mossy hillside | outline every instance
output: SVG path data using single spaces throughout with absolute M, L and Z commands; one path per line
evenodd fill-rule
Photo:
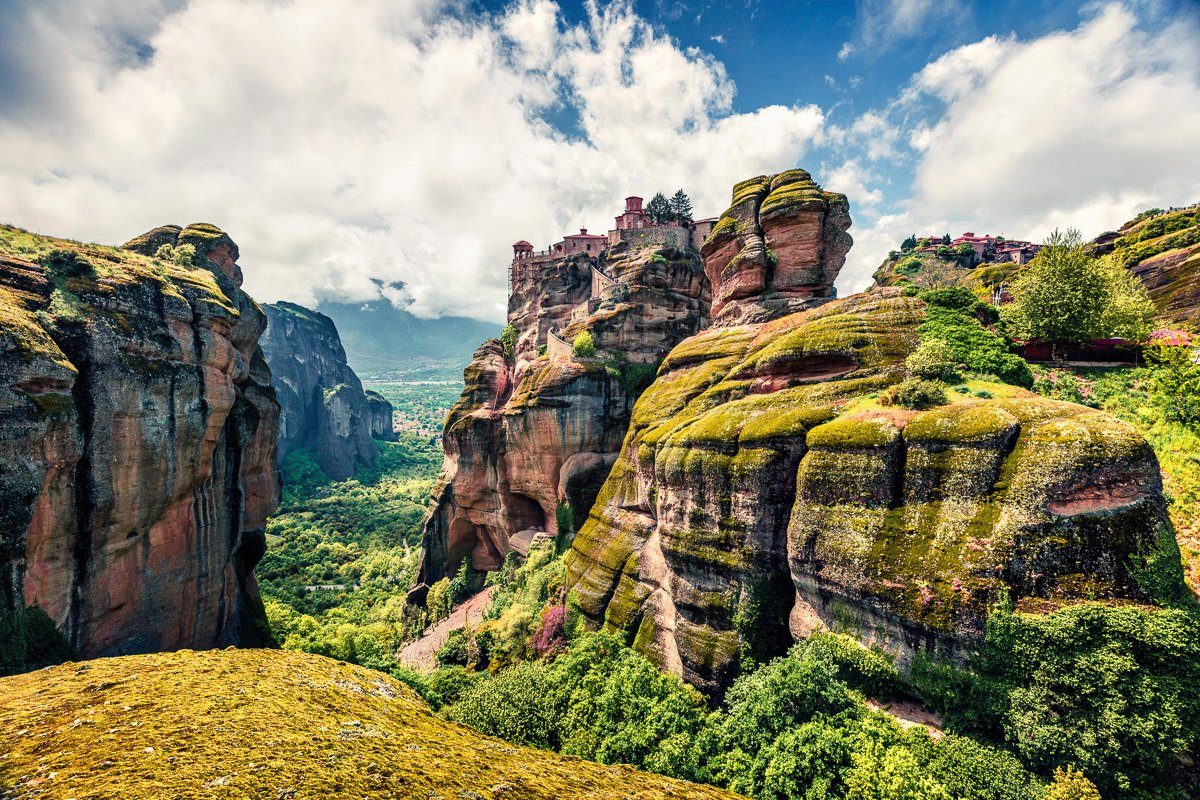
M 619 767 L 611 767 L 503 742 L 436 717 L 408 687 L 382 673 L 308 654 L 265 650 L 225 650 L 122 657 L 61 666 L 0 681 L 0 724 L 6 732 L 2 769 L 18 793 L 59 797 L 296 798 L 441 798 L 484 797 L 545 798 L 734 798 L 730 793 Z
M 166 295 L 183 300 L 189 299 L 211 304 L 236 317 L 237 306 L 223 291 L 212 272 L 203 268 L 192 268 L 142 255 L 125 249 L 96 244 L 89 244 L 31 233 L 11 226 L 0 225 L 0 255 L 36 264 L 58 250 L 73 253 L 87 262 L 90 267 L 86 274 L 64 278 L 65 288 L 86 301 L 91 295 L 98 299 L 113 296 L 126 287 L 150 286 Z M 93 306 L 103 308 L 104 304 L 97 302 Z

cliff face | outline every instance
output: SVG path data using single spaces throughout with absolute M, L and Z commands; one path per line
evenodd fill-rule
M 397 441 L 393 418 L 394 410 L 391 404 L 381 395 L 374 391 L 368 390 L 364 392 L 370 414 L 370 433 L 373 438 L 386 441 Z
M 508 317 L 517 334 L 510 353 L 498 339 L 482 345 L 465 373 L 466 388 L 449 416 L 444 433 L 445 465 L 424 536 L 424 557 L 417 585 L 428 585 L 456 569 L 467 558 L 478 571 L 498 568 L 515 534 L 539 530 L 557 532 L 556 509 L 565 502 L 583 518 L 612 464 L 626 430 L 635 394 L 650 380 L 660 358 L 678 341 L 698 330 L 707 316 L 708 287 L 696 252 L 630 248 L 622 243 L 591 258 L 585 254 L 528 264 L 514 283 Z M 569 343 L 584 330 L 592 335 L 598 352 L 592 357 L 573 357 Z
M 370 465 L 378 454 L 372 435 L 391 433 L 391 406 L 380 395 L 371 400 L 364 392 L 360 380 L 349 366 L 335 325 L 327 316 L 292 303 L 281 302 L 264 306 L 268 324 L 261 346 L 271 370 L 271 381 L 281 405 L 279 451 L 280 460 L 296 449 L 310 448 L 325 474 L 337 481 L 351 477 L 359 466 Z
M 1197 315 L 1200 308 L 1200 206 L 1183 209 L 1128 222 L 1117 231 L 1103 234 L 1092 243 L 1093 251 L 1099 255 L 1110 254 L 1142 280 L 1161 315 L 1172 323 L 1197 331 Z
M 237 246 L 223 232 L 209 225 L 157 229 L 120 249 L 70 243 L 0 226 L 0 615 L 19 620 L 21 605 L 41 607 L 82 656 L 221 645 L 248 639 L 266 628 L 252 570 L 264 550 L 264 523 L 277 504 L 279 485 L 275 457 L 278 410 L 258 341 L 266 320 L 253 300 L 241 290 Z M 195 261 L 183 266 L 144 255 L 185 243 L 196 247 Z
M 1105 414 L 1076 405 L 1040 399 L 1014 387 L 1005 399 L 986 400 L 954 394 L 950 406 L 919 413 L 878 404 L 879 392 L 904 377 L 903 360 L 917 345 L 924 304 L 893 289 L 879 290 L 771 319 L 768 304 L 748 294 L 736 297 L 725 286 L 763 285 L 761 263 L 750 261 L 746 281 L 735 274 L 742 266 L 711 240 L 704 248 L 716 298 L 733 297 L 723 312 L 741 320 L 738 304 L 753 311 L 753 323 L 716 326 L 678 344 L 636 405 L 622 450 L 567 558 L 567 587 L 591 624 L 629 632 L 640 650 L 695 685 L 715 691 L 728 684 L 744 657 L 769 658 L 818 627 L 837 627 L 907 658 L 924 649 L 955 657 L 982 633 L 987 611 L 1004 590 L 1016 601 L 1068 602 L 1077 598 L 1149 599 L 1160 591 L 1179 592 L 1178 558 L 1153 452 L 1134 430 Z M 789 258 L 780 252 L 776 273 L 832 277 L 818 267 L 832 263 L 820 227 L 813 225 Z
M 713 287 L 712 316 L 716 325 L 758 321 L 816 305 L 834 296 L 833 283 L 853 242 L 846 230 L 851 226 L 846 196 L 821 190 L 806 171 L 796 169 L 772 177 L 760 176 L 735 185 L 732 204 L 721 216 L 702 249 L 706 273 Z

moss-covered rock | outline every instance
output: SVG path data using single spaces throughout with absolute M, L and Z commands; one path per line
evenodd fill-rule
M 907 658 L 922 650 L 959 657 L 981 637 L 987 610 L 1001 593 L 1059 604 L 1081 601 L 1171 603 L 1180 600 L 1182 584 L 1154 456 L 1134 430 L 1099 411 L 1040 398 L 1013 386 L 993 400 L 947 391 L 947 405 L 923 413 L 882 406 L 875 398 L 904 378 L 903 360 L 916 347 L 925 315 L 923 303 L 894 289 L 861 294 L 767 322 L 710 329 L 682 342 L 666 358 L 657 380 L 638 400 L 620 458 L 567 558 L 567 584 L 591 624 L 628 632 L 643 652 L 702 688 L 719 691 L 737 671 L 743 643 L 736 610 L 753 587 L 787 585 L 786 596 L 769 598 L 790 610 L 789 626 L 771 635 L 790 639 L 823 627 L 845 630 Z M 766 188 L 757 182 L 741 188 L 747 197 Z
M 334 800 L 379 800 L 399 798 L 515 797 L 536 800 L 575 798 L 734 800 L 736 796 L 718 789 L 510 744 L 437 717 L 409 687 L 386 674 L 313 655 L 284 650 L 232 650 L 132 656 L 62 666 L 0 681 L 0 724 L 5 732 L 5 789 L 44 797 L 319 797 Z

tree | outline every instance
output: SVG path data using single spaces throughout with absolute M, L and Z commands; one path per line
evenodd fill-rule
M 660 192 L 655 194 L 646 206 L 646 210 L 653 224 L 663 224 L 670 221 L 672 217 L 672 209 L 670 201 Z
M 692 218 L 693 210 L 689 197 L 680 188 L 673 196 L 670 201 L 670 207 L 674 220 L 681 222 L 690 222 Z
M 945 245 L 949 245 L 952 243 L 952 239 L 948 233 L 945 233 L 941 240 L 941 244 Z
M 912 234 L 901 243 L 901 252 L 907 252 L 916 248 L 917 244 L 917 240 L 915 234 Z
M 1144 341 L 1153 328 L 1157 310 L 1141 280 L 1114 259 L 1106 258 L 1100 262 L 1109 284 L 1109 301 L 1101 320 L 1103 335 L 1123 338 L 1134 341 Z
M 1026 339 L 1043 340 L 1055 343 L 1080 342 L 1104 336 L 1103 321 L 1112 295 L 1112 281 L 1096 259 L 1085 249 L 1078 229 L 1070 229 L 1065 232 L 1055 230 L 1047 239 L 1043 248 L 1013 283 L 1011 289 L 1014 301 L 1008 308 L 1008 318 L 1016 335 Z

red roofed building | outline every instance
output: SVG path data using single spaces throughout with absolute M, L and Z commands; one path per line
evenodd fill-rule
M 636 196 L 625 197 L 625 211 L 615 217 L 617 230 L 629 230 L 649 227 L 652 223 L 648 213 L 643 208 L 643 198 Z

